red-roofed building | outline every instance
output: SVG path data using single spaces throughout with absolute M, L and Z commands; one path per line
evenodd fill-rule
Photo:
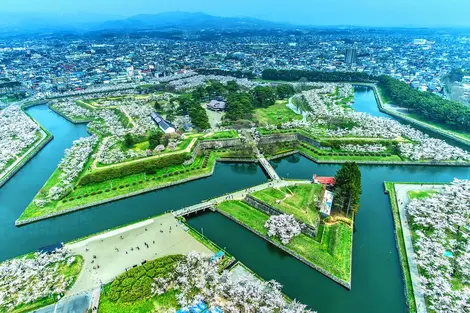
M 333 187 L 335 184 L 335 178 L 333 177 L 321 177 L 314 174 L 312 179 L 313 183 L 322 184 L 328 187 Z

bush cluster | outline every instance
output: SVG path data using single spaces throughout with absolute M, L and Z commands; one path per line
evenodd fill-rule
M 85 175 L 80 181 L 80 185 L 85 185 L 93 183 L 98 183 L 113 179 L 146 172 L 146 173 L 151 172 L 155 173 L 157 169 L 158 169 L 181 164 L 190 157 L 187 153 L 182 153 L 180 154 L 175 154 L 152 159 L 145 159 L 139 162 L 134 162 L 127 164 L 123 164 L 119 166 L 111 166 L 96 170 Z
M 132 268 L 115 278 L 115 279 L 111 284 L 108 295 L 111 301 L 118 302 L 116 301 L 125 302 L 133 302 L 137 300 L 144 299 L 151 296 L 151 291 L 153 279 L 159 277 L 164 277 L 173 270 L 176 263 L 182 259 L 183 255 L 170 255 L 154 260 L 145 263 L 145 264 Z

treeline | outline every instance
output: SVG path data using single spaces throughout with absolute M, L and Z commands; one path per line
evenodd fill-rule
M 465 131 L 470 131 L 470 107 L 454 101 L 444 99 L 432 93 L 420 91 L 409 86 L 405 83 L 387 76 L 380 76 L 378 85 L 385 96 L 394 104 L 411 109 L 423 119 L 439 123 L 448 125 L 453 128 Z
M 296 81 L 300 81 L 325 82 L 370 82 L 374 81 L 374 77 L 366 73 L 354 72 L 325 72 L 317 71 L 295 70 L 285 70 L 267 69 L 263 71 L 262 76 L 263 79 L 268 80 Z
M 103 182 L 109 180 L 127 176 L 142 173 L 146 173 L 153 174 L 159 169 L 181 164 L 186 160 L 191 158 L 190 154 L 185 153 L 181 153 L 179 154 L 174 154 L 151 159 L 145 159 L 139 162 L 131 162 L 127 164 L 126 163 L 116 166 L 111 166 L 96 170 L 87 174 L 80 180 L 79 184 L 84 185 Z
M 230 71 L 218 69 L 198 69 L 195 71 L 199 74 L 204 75 L 215 75 L 226 76 L 230 76 L 238 78 L 245 78 L 252 79 L 256 78 L 255 74 L 251 72 L 241 71 Z

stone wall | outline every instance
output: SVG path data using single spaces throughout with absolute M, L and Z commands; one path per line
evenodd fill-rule
M 274 134 L 261 136 L 259 139 L 259 145 L 264 145 L 269 144 L 280 143 L 298 141 L 296 133 L 291 133 L 289 134 Z
M 298 140 L 305 143 L 323 150 L 331 150 L 331 147 L 326 147 L 322 146 L 319 142 L 311 138 L 299 133 L 297 133 L 297 136 Z

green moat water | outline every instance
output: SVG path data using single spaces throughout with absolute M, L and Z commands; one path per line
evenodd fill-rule
M 415 166 L 361 166 L 363 181 L 363 194 L 354 235 L 352 279 L 352 290 L 348 291 L 319 273 L 288 255 L 236 224 L 216 213 L 203 214 L 189 219 L 190 224 L 221 246 L 265 279 L 275 279 L 282 284 L 287 295 L 309 305 L 313 309 L 321 313 L 405 312 L 405 299 L 400 267 L 393 229 L 393 222 L 388 198 L 383 191 L 383 181 L 447 182 L 455 178 L 470 178 L 470 168 Z M 251 164 L 218 164 L 212 177 L 133 197 L 17 228 L 14 222 L 54 170 L 63 156 L 65 148 L 70 147 L 73 140 L 86 135 L 86 125 L 73 125 L 43 106 L 29 108 L 29 113 L 54 135 L 54 139 L 10 180 L 0 190 L 0 261 L 36 250 L 42 246 L 71 240 L 107 229 L 196 203 L 209 198 L 264 182 L 266 178 L 258 166 Z M 271 162 L 281 177 L 309 179 L 315 173 L 319 175 L 333 175 L 340 166 L 332 165 L 318 165 L 298 155 Z M 376 105 L 373 93 L 367 90 L 356 90 L 356 105 L 361 100 L 371 104 L 362 106 L 376 111 Z

